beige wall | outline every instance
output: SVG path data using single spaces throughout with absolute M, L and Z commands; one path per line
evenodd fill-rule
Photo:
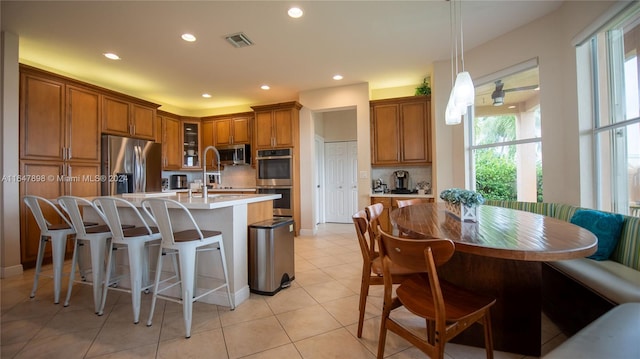
M 465 63 L 474 80 L 537 57 L 539 61 L 541 115 L 542 119 L 544 200 L 579 205 L 581 198 L 580 163 L 576 66 L 576 51 L 571 39 L 615 3 L 608 1 L 570 1 L 564 3 L 557 11 L 480 46 L 465 52 Z M 459 187 L 465 185 L 464 126 L 444 126 L 444 111 L 450 89 L 450 65 L 447 60 L 434 64 L 432 107 L 436 124 L 436 145 L 437 163 L 435 176 L 438 190 L 454 186 Z
M 370 184 L 370 146 L 369 123 L 369 90 L 367 82 L 360 84 L 307 91 L 300 93 L 299 102 L 304 106 L 300 112 L 301 176 L 301 206 L 302 210 L 301 217 L 301 234 L 312 234 L 316 232 L 314 195 L 308 195 L 315 193 L 313 180 L 315 176 L 314 121 L 314 113 L 348 109 L 355 109 L 356 113 L 358 171 L 360 175 L 358 181 L 358 208 L 362 208 L 369 204 Z M 325 134 L 328 129 L 325 125 Z
M 19 135 L 19 84 L 18 51 L 18 37 L 13 34 L 4 32 L 0 34 L 1 40 L 0 46 L 2 50 L 0 61 L 2 67 L 1 84 L 2 88 L 0 92 L 2 95 L 0 135 L 3 141 L 0 147 L 0 161 L 2 165 L 2 176 L 18 175 L 19 171 L 18 152 L 19 145 L 18 141 Z M 22 267 L 20 259 L 19 192 L 18 182 L 2 181 L 0 188 L 0 278 L 22 273 Z
M 325 142 L 330 142 L 353 141 L 357 140 L 357 115 L 355 109 L 351 110 L 333 111 L 323 113 L 323 123 L 324 133 L 323 135 Z

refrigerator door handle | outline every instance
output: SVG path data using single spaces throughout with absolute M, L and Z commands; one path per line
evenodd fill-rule
M 140 151 L 140 146 L 136 145 L 133 147 L 134 151 L 134 161 L 133 165 L 134 175 L 134 192 L 141 192 L 141 181 L 142 171 L 141 169 L 142 167 Z

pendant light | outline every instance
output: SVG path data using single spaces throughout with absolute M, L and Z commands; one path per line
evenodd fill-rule
M 461 123 L 462 117 L 467 115 L 468 106 L 474 106 L 475 90 L 470 74 L 464 68 L 464 52 L 463 31 L 461 11 L 461 5 L 457 5 L 455 0 L 450 0 L 450 17 L 452 45 L 451 50 L 452 78 L 452 84 L 453 86 L 445 112 L 445 123 L 448 125 L 455 125 Z M 460 61 L 458 58 L 458 23 L 460 24 L 459 28 L 460 42 Z M 453 80 L 453 72 L 457 73 L 455 83 Z M 459 61 L 461 66 L 461 72 L 458 72 L 458 65 Z

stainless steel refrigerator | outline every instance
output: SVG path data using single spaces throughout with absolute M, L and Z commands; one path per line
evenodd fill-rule
M 101 150 L 102 160 L 101 164 L 102 184 L 101 195 L 111 195 L 125 193 L 148 192 L 161 192 L 161 162 L 162 150 L 161 145 L 152 141 L 108 135 L 102 135 L 101 142 Z

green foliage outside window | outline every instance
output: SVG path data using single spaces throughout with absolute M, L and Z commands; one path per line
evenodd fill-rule
M 497 200 L 517 200 L 517 179 L 515 159 L 508 155 L 502 155 L 493 149 L 476 150 L 476 191 L 482 194 L 486 199 Z M 541 163 L 536 163 L 537 201 L 542 203 L 542 172 Z

